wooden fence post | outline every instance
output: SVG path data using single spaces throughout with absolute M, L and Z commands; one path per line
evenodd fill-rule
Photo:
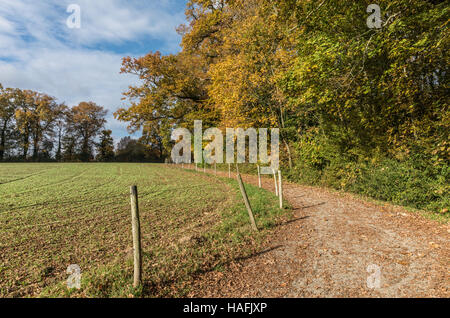
M 276 173 L 274 169 L 273 171 L 273 175 L 275 188 L 275 193 L 277 197 L 278 195 L 278 191 L 277 182 Z
M 279 197 L 280 209 L 284 208 L 283 207 L 283 196 L 282 179 L 281 172 L 282 171 L 278 170 L 279 184 L 278 189 L 279 187 Z
M 259 188 L 261 188 L 261 178 L 260 171 L 260 167 L 261 166 L 257 165 L 258 179 Z
M 231 165 L 229 162 L 228 167 L 230 168 L 228 170 L 229 174 L 229 178 L 231 178 Z
M 203 166 L 203 171 L 205 174 L 206 170 L 206 163 L 204 163 Z
M 138 287 L 141 283 L 142 270 L 141 247 L 141 242 L 140 223 L 139 216 L 138 197 L 137 186 L 130 186 L 131 205 L 132 223 L 133 250 L 134 258 L 134 274 L 133 287 Z
M 243 196 L 244 202 L 248 212 L 252 228 L 254 231 L 258 231 L 253 214 L 250 203 L 247 196 L 246 191 L 241 178 L 240 174 L 238 172 L 237 177 L 238 181 L 242 196 Z

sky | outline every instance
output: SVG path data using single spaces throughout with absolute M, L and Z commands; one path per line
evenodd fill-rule
M 158 51 L 167 54 L 179 52 L 181 38 L 174 29 L 185 21 L 184 13 L 186 0 L 16 0 L 0 0 L 0 83 L 5 87 L 14 87 L 33 90 L 48 94 L 57 98 L 59 102 L 73 107 L 82 101 L 92 101 L 108 109 L 107 128 L 112 130 L 116 141 L 121 137 L 129 135 L 126 128 L 127 124 L 114 120 L 113 114 L 118 108 L 127 106 L 126 101 L 121 101 L 122 93 L 126 91 L 129 85 L 135 85 L 139 83 L 135 76 L 127 74 L 120 74 L 120 70 L 122 58 L 128 56 L 136 57 L 144 55 L 151 51 Z M 80 7 L 80 28 L 74 27 L 73 11 L 67 11 L 72 3 Z

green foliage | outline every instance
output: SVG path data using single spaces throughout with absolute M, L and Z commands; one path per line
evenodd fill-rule
M 97 161 L 111 161 L 113 160 L 115 155 L 114 150 L 114 141 L 111 135 L 113 131 L 109 130 L 103 130 L 100 137 L 100 141 L 97 145 L 97 150 L 98 154 L 97 157 Z
M 441 171 L 422 171 L 417 169 L 409 162 L 400 162 L 392 160 L 386 160 L 376 165 L 363 165 L 359 170 L 359 174 L 353 183 L 345 187 L 351 191 L 363 194 L 381 200 L 394 202 L 394 203 L 421 209 L 433 210 L 438 212 L 449 206 L 449 186 L 443 182 L 445 178 L 450 178 L 448 166 L 443 167 Z
M 377 199 L 415 208 L 438 212 L 449 207 L 450 199 L 450 187 L 448 181 L 450 177 L 450 170 L 448 164 L 438 165 L 430 165 L 428 157 L 422 155 L 412 155 L 403 160 L 391 159 L 380 153 L 370 157 L 365 157 L 360 154 L 350 152 L 344 156 L 337 147 L 330 144 L 324 137 L 317 134 L 309 134 L 301 139 L 296 145 L 295 160 L 295 168 L 289 174 L 289 179 L 313 185 L 329 186 L 339 190 L 343 190 L 371 197 Z

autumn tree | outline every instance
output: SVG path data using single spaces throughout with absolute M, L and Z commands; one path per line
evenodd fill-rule
M 138 75 L 143 82 L 143 86 L 133 87 L 125 94 L 131 107 L 121 109 L 116 113 L 117 119 L 129 122 L 134 131 L 147 126 L 147 131 L 155 131 L 161 120 L 170 127 L 181 126 L 190 127 L 193 119 L 202 119 L 206 126 L 269 126 L 281 128 L 281 137 L 290 167 L 293 167 L 291 149 L 302 137 L 313 132 L 319 133 L 342 153 L 354 158 L 367 155 L 375 150 L 381 153 L 409 152 L 413 142 L 431 154 L 448 150 L 448 103 L 445 92 L 448 87 L 448 56 L 445 49 L 448 45 L 447 19 L 449 8 L 441 1 L 382 0 L 378 3 L 382 9 L 382 24 L 380 29 L 370 29 L 367 25 L 367 8 L 371 1 L 237 0 L 230 1 L 192 0 L 187 3 L 186 16 L 188 23 L 177 28 L 182 36 L 182 50 L 179 54 L 164 56 L 156 52 L 137 59 L 125 58 L 122 71 Z
M 107 110 L 100 106 L 92 102 L 81 102 L 80 104 L 71 108 L 67 115 L 68 127 L 67 125 L 68 135 L 71 138 L 66 138 L 67 140 L 66 144 L 71 145 L 70 149 L 73 150 L 72 144 L 73 146 L 78 139 L 80 143 L 80 151 L 79 158 L 83 161 L 88 161 L 93 158 L 93 151 L 94 141 L 103 128 L 106 122 L 105 116 L 107 115 Z
M 226 23 L 227 28 L 224 33 L 220 54 L 214 64 L 210 66 L 209 73 L 211 80 L 209 88 L 210 103 L 220 111 L 221 126 L 226 127 L 276 127 L 281 128 L 281 137 L 289 166 L 292 166 L 290 142 L 292 128 L 287 120 L 287 115 L 290 110 L 278 84 L 279 79 L 283 76 L 294 55 L 293 50 L 295 46 L 294 37 L 290 35 L 288 31 L 291 26 L 287 23 L 280 23 L 277 7 L 270 1 L 252 0 L 248 1 L 234 1 L 229 3 L 228 13 L 233 16 L 232 23 Z
M 53 134 L 53 126 L 57 118 L 61 117 L 65 106 L 63 105 L 59 105 L 53 97 L 41 93 L 30 91 L 25 91 L 25 107 L 19 108 L 16 112 L 16 118 L 22 127 L 25 138 L 28 138 L 28 134 L 32 141 L 33 145 L 33 154 L 32 156 L 33 160 L 38 160 L 41 143 L 47 134 Z
M 17 93 L 15 89 L 7 88 L 3 88 L 0 83 L 0 161 L 4 159 L 5 151 L 7 150 L 6 146 L 11 140 L 12 133 L 14 129 L 14 121 L 15 117 L 16 105 L 15 99 L 17 95 L 15 94 Z
M 27 159 L 32 131 L 32 121 L 28 119 L 33 116 L 30 115 L 31 111 L 30 103 L 32 103 L 32 98 L 33 92 L 28 90 L 24 90 L 16 89 L 14 93 L 14 103 L 16 108 L 15 117 L 16 124 L 16 128 L 19 134 L 18 139 L 18 144 L 21 149 L 21 157 L 24 161 Z
M 450 9 L 446 1 L 379 0 L 381 24 L 373 29 L 367 22 L 370 14 L 366 11 L 373 1 L 320 0 L 316 1 L 294 0 L 275 1 L 267 0 L 190 0 L 187 5 L 186 16 L 188 22 L 177 29 L 182 36 L 182 52 L 172 55 L 151 54 L 137 59 L 125 58 L 123 72 L 138 74 L 144 85 L 131 88 L 125 95 L 129 105 L 116 113 L 117 119 L 129 122 L 134 131 L 143 128 L 145 138 L 159 133 L 167 152 L 171 144 L 165 142 L 169 131 L 178 126 L 192 128 L 192 119 L 203 119 L 204 126 L 279 127 L 282 141 L 281 162 L 287 167 L 291 178 L 342 188 L 352 184 L 358 192 L 372 191 L 378 199 L 407 197 L 406 202 L 432 202 L 437 197 L 442 197 L 441 205 L 448 204 L 448 174 L 450 159 L 450 111 L 448 106 L 449 40 L 448 18 Z M 373 178 L 376 167 L 386 162 L 398 168 L 398 172 L 390 172 L 393 180 L 398 181 L 398 175 L 406 175 L 398 189 L 380 197 Z M 424 200 L 417 197 L 410 175 L 422 175 L 421 180 L 434 180 L 435 186 L 422 185 Z
M 201 66 L 202 60 L 198 57 L 185 54 L 162 56 L 158 51 L 137 59 L 124 58 L 122 72 L 137 75 L 142 82 L 142 86 L 132 87 L 124 94 L 130 103 L 129 108 L 121 108 L 114 114 L 117 119 L 129 122 L 129 129 L 133 132 L 145 127 L 146 131 L 158 130 L 161 125 L 171 127 L 188 123 L 192 124 L 194 119 L 199 118 L 214 120 L 214 113 L 208 107 L 207 100 L 208 96 L 205 84 L 207 80 L 204 70 Z
M 4 88 L 0 85 L 0 160 L 4 159 L 6 150 L 9 151 L 8 158 L 13 160 L 18 158 L 16 153 L 20 152 L 20 159 L 27 160 L 30 148 L 32 149 L 32 157 L 33 161 L 44 160 L 71 161 L 78 160 L 87 161 L 93 157 L 93 149 L 95 145 L 95 140 L 106 123 L 106 110 L 92 102 L 83 102 L 76 106 L 69 109 L 66 105 L 57 103 L 56 99 L 46 94 L 28 90 L 23 90 L 16 88 Z M 105 150 L 103 156 L 109 160 L 113 156 L 114 146 L 111 137 L 111 131 L 104 131 L 102 140 Z
M 132 87 L 124 94 L 124 98 L 130 102 L 129 107 L 119 109 L 114 116 L 119 120 L 128 122 L 130 131 L 134 132 L 144 127 L 144 138 L 151 138 L 152 132 L 159 131 L 163 140 L 170 139 L 170 129 L 177 126 L 192 128 L 194 119 L 202 119 L 205 126 L 216 126 L 219 122 L 219 111 L 209 103 L 208 86 L 210 82 L 209 67 L 219 55 L 221 49 L 223 25 L 229 22 L 231 18 L 227 12 L 225 0 L 218 1 L 192 0 L 188 2 L 186 13 L 189 24 L 179 26 L 178 31 L 183 37 L 182 43 L 183 51 L 178 54 L 163 56 L 158 52 L 149 54 L 140 58 L 124 58 L 122 72 L 138 76 L 143 85 Z M 163 133 L 161 127 L 166 129 Z
M 277 25 L 276 16 L 273 12 L 273 5 L 266 1 L 253 0 L 249 1 L 215 1 L 193 0 L 188 3 L 186 12 L 188 24 L 180 26 L 178 30 L 183 36 L 182 43 L 183 51 L 176 55 L 162 56 L 158 53 L 137 59 L 125 58 L 123 72 L 135 74 L 145 83 L 141 86 L 132 88 L 124 94 L 130 101 L 130 107 L 121 109 L 114 115 L 120 120 L 129 122 L 133 131 L 144 127 L 144 134 L 158 130 L 158 126 L 167 126 L 166 135 L 170 132 L 170 127 L 179 126 L 192 128 L 194 119 L 202 119 L 204 127 L 217 126 L 222 128 L 238 126 L 243 127 L 285 127 L 284 112 L 285 101 L 277 85 L 276 81 L 290 56 L 282 46 L 291 47 L 283 33 L 284 25 Z M 289 154 L 290 152 L 285 128 L 281 133 Z

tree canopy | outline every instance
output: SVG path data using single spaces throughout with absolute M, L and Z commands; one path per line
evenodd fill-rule
M 221 127 L 255 127 L 274 126 L 282 128 L 282 139 L 290 157 L 289 145 L 297 141 L 301 136 L 313 131 L 323 135 L 344 152 L 369 154 L 378 151 L 391 154 L 407 152 L 416 146 L 431 154 L 444 147 L 448 153 L 448 56 L 445 49 L 449 47 L 448 25 L 449 7 L 442 1 L 383 0 L 378 3 L 382 10 L 382 24 L 380 29 L 369 29 L 366 22 L 369 15 L 366 11 L 371 1 L 308 1 L 232 0 L 226 1 L 190 0 L 186 12 L 188 24 L 180 26 L 178 30 L 182 36 L 182 51 L 174 55 L 162 56 L 158 51 L 136 59 L 124 58 L 122 72 L 139 75 L 143 86 L 133 87 L 124 95 L 132 105 L 116 112 L 116 118 L 129 122 L 131 129 L 144 128 L 144 133 L 162 127 L 192 126 L 193 119 L 202 119 L 206 124 Z
M 124 58 L 122 72 L 138 75 L 142 84 L 128 90 L 123 96 L 130 104 L 114 113 L 117 119 L 128 122 L 131 130 L 144 129 L 144 136 L 150 132 L 159 132 L 167 155 L 172 145 L 167 141 L 172 129 L 178 127 L 192 128 L 194 119 L 203 120 L 205 127 L 279 127 L 282 144 L 281 159 L 290 173 L 300 175 L 311 168 L 322 181 L 328 170 L 334 186 L 341 187 L 354 183 L 362 174 L 358 165 L 370 162 L 373 168 L 385 160 L 401 162 L 425 172 L 431 179 L 445 177 L 450 157 L 448 92 L 449 38 L 448 24 L 450 9 L 447 1 L 403 0 L 378 0 L 377 5 L 381 8 L 379 28 L 370 26 L 368 8 L 374 1 L 308 0 L 190 0 L 186 12 L 187 23 L 177 28 L 182 37 L 181 52 L 163 57 L 158 51 L 136 59 Z M 440 183 L 438 193 L 449 191 L 449 187 Z

